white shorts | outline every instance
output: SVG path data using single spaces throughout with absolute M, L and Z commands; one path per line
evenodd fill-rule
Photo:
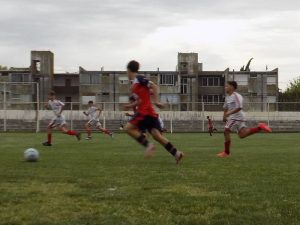
M 102 127 L 102 125 L 99 120 L 100 119 L 90 119 L 88 122 L 89 125 L 93 127 Z
M 52 128 L 59 127 L 63 126 L 67 124 L 64 116 L 63 115 L 54 117 L 53 118 L 49 124 L 50 127 Z
M 225 129 L 225 130 L 236 131 L 238 132 L 243 128 L 247 127 L 245 121 L 239 120 L 230 119 L 226 122 Z

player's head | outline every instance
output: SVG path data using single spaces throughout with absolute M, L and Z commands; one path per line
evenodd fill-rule
M 93 106 L 94 102 L 90 100 L 88 103 L 88 104 L 90 107 Z
M 129 102 L 135 102 L 135 98 L 132 96 L 129 97 Z
M 228 81 L 225 87 L 225 91 L 227 94 L 231 94 L 236 90 L 238 86 L 236 81 Z
M 207 120 L 208 119 L 211 117 L 207 116 Z
M 56 97 L 56 93 L 54 91 L 50 91 L 48 95 L 49 100 L 54 100 Z
M 130 80 L 133 80 L 135 76 L 138 72 L 140 67 L 140 65 L 137 61 L 134 60 L 130 61 L 127 65 L 127 73 Z

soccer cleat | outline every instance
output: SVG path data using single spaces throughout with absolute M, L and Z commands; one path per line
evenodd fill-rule
M 81 139 L 81 133 L 77 133 L 76 136 L 77 140 L 80 141 Z
M 84 139 L 86 140 L 91 140 L 92 138 L 93 137 L 89 136 Z
M 145 159 L 150 158 L 153 156 L 155 149 L 155 145 L 151 143 L 150 143 L 146 149 L 145 148 L 144 157 L 147 158 Z
M 178 151 L 176 154 L 175 158 L 176 160 L 176 164 L 179 164 L 183 158 L 184 156 L 184 154 L 183 153 Z
M 224 151 L 217 154 L 217 156 L 221 158 L 229 157 L 230 155 L 230 153 L 227 153 Z
M 52 146 L 52 144 L 47 141 L 41 144 L 44 146 Z
M 262 130 L 268 133 L 272 132 L 272 130 L 269 126 L 264 123 L 259 123 L 259 126 L 258 127 Z

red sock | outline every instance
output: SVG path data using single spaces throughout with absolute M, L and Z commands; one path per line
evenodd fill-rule
M 73 135 L 73 136 L 77 135 L 77 132 L 72 130 L 70 130 L 66 133 L 69 135 Z
M 111 133 L 111 132 L 105 129 L 103 129 L 103 132 L 108 135 Z
M 250 133 L 252 134 L 260 132 L 261 128 L 259 127 L 253 127 L 255 128 L 250 128 Z
M 225 141 L 224 146 L 225 146 L 225 150 L 224 151 L 228 154 L 230 154 L 230 147 L 231 141 Z
M 48 143 L 50 143 L 51 145 L 52 139 L 52 134 L 48 134 Z

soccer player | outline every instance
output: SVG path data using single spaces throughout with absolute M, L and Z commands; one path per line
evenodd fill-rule
M 110 131 L 102 127 L 101 122 L 100 124 L 99 118 L 101 114 L 102 110 L 99 108 L 95 106 L 93 101 L 89 101 L 88 104 L 89 107 L 87 112 L 83 112 L 89 119 L 89 120 L 85 125 L 86 130 L 87 134 L 86 140 L 91 140 L 92 138 L 91 134 L 92 132 L 92 127 L 94 126 L 98 130 L 105 134 L 109 135 L 109 136 L 113 137 L 113 133 Z
M 147 129 L 148 131 L 155 140 L 165 147 L 165 148 L 170 154 L 174 156 L 177 164 L 180 162 L 183 157 L 183 153 L 177 150 L 175 146 L 167 139 L 164 137 L 160 131 L 161 129 L 160 124 L 158 118 L 158 114 L 156 113 L 152 104 L 150 95 L 151 95 L 150 91 L 152 88 L 153 95 L 153 99 L 154 103 L 157 107 L 162 108 L 163 106 L 158 99 L 158 87 L 154 83 L 150 81 L 144 76 L 138 75 L 139 67 L 139 63 L 135 61 L 130 61 L 127 66 L 127 71 L 129 80 L 132 81 L 131 89 L 132 95 L 135 99 L 135 101 L 124 106 L 125 110 L 131 109 L 137 106 L 137 111 L 133 118 L 126 124 L 125 129 L 128 134 L 140 144 L 145 147 L 145 157 L 147 158 L 153 155 L 155 148 L 154 144 L 150 143 L 149 142 L 144 134 L 140 130 Z
M 49 124 L 47 128 L 47 134 L 48 140 L 42 144 L 45 146 L 52 146 L 52 129 L 56 127 L 65 134 L 73 136 L 77 136 L 76 137 L 78 141 L 81 139 L 81 135 L 79 132 L 71 130 L 68 129 L 64 115 L 62 115 L 63 107 L 64 107 L 64 103 L 56 99 L 56 95 L 54 91 L 51 91 L 48 96 L 49 100 L 47 105 L 46 106 L 47 109 L 51 109 L 54 113 L 55 116 L 53 118 Z
M 214 126 L 212 119 L 208 116 L 207 115 L 208 125 L 208 130 L 210 134 L 211 137 L 213 135 L 211 134 L 215 131 L 217 131 L 216 127 L 215 129 Z
M 225 147 L 224 151 L 218 154 L 219 157 L 226 157 L 230 155 L 230 149 L 231 139 L 230 135 L 231 131 L 236 130 L 240 138 L 245 138 L 253 134 L 263 131 L 268 133 L 272 132 L 271 128 L 264 123 L 259 123 L 257 127 L 247 128 L 245 121 L 245 116 L 243 110 L 243 98 L 240 94 L 236 92 L 237 88 L 237 82 L 233 81 L 228 81 L 225 87 L 225 91 L 227 95 L 225 100 L 224 107 L 224 112 L 223 121 L 226 122 L 224 133 L 225 143 L 224 142 Z

